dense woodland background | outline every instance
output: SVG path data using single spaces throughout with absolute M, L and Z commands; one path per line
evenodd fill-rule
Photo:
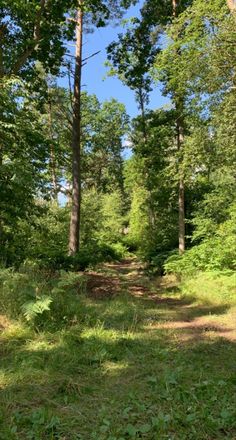
M 141 115 L 130 121 L 123 105 L 115 100 L 100 103 L 96 97 L 81 91 L 81 72 L 84 62 L 78 48 L 78 34 L 87 32 L 88 27 L 105 26 L 108 20 L 119 16 L 124 5 L 95 2 L 88 6 L 79 5 L 85 20 L 83 26 L 78 23 L 76 58 L 71 55 L 66 42 L 73 38 L 76 26 L 76 2 L 12 2 L 7 1 L 1 8 L 1 54 L 0 61 L 1 83 L 1 261 L 3 266 L 19 267 L 27 260 L 43 266 L 63 267 L 68 265 L 82 268 L 97 258 L 122 254 L 126 249 L 137 252 L 140 256 L 161 271 L 165 262 L 176 270 L 233 269 L 235 261 L 234 251 L 235 197 L 235 18 L 225 2 L 217 0 L 210 4 L 200 1 L 188 2 L 145 2 L 142 8 L 140 20 L 135 18 L 125 24 L 124 33 L 108 47 L 108 63 L 111 74 L 116 75 L 134 91 Z M 170 98 L 170 105 L 154 110 L 148 110 L 149 92 L 162 83 L 163 94 Z M 75 257 L 67 259 L 70 211 L 75 217 L 75 229 L 70 228 L 70 239 L 78 241 L 70 251 Z M 69 88 L 58 87 L 57 75 L 66 75 L 69 79 Z M 125 136 L 132 149 L 132 156 L 124 160 L 123 146 Z M 187 252 L 180 258 L 174 256 L 179 243 L 180 253 Z M 62 194 L 66 195 L 66 203 L 60 203 Z
M 130 0 L 2 0 L 0 7 L 0 285 L 0 309 L 8 318 L 23 319 L 36 330 L 72 325 L 76 306 L 74 295 L 63 296 L 62 291 L 71 283 L 79 283 L 82 293 L 86 282 L 86 273 L 101 263 L 122 260 L 135 257 L 143 263 L 149 276 L 175 274 L 180 282 L 188 282 L 193 294 L 199 294 L 205 283 L 209 301 L 218 295 L 230 297 L 235 286 L 236 246 L 236 35 L 236 8 L 234 0 L 144 0 L 139 16 L 123 22 L 123 32 L 107 47 L 107 74 L 116 76 L 135 93 L 139 115 L 131 120 L 123 104 L 114 98 L 101 103 L 96 96 L 82 90 L 83 66 L 91 61 L 83 56 L 83 40 L 86 33 L 112 22 L 120 22 L 125 12 L 134 2 Z M 149 95 L 159 87 L 170 103 L 154 110 L 149 110 Z M 162 438 L 222 438 L 199 435 L 185 437 L 183 433 L 178 437 L 157 437 Z M 60 77 L 65 77 L 68 87 L 61 87 Z M 11 437 L 7 430 L 3 439 L 27 437 Z M 93 438 L 117 439 L 122 437 L 100 437 Z

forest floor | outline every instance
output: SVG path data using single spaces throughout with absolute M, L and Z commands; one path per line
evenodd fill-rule
M 66 440 L 115 440 L 136 439 L 159 440 L 205 440 L 227 439 L 236 440 L 236 307 L 226 303 L 216 305 L 202 303 L 189 295 L 184 297 L 174 277 L 149 277 L 139 262 L 131 259 L 120 263 L 105 264 L 95 272 L 88 272 L 87 293 L 80 299 L 84 316 L 71 326 L 54 331 L 35 332 L 24 325 L 1 317 L 0 322 L 0 347 L 1 361 L 0 384 L 1 393 L 0 406 L 0 440 L 28 439 L 37 440 L 51 439 Z

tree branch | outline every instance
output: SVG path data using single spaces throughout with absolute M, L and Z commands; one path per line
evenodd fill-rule
M 46 0 L 40 0 L 40 8 L 37 12 L 36 14 L 36 18 L 33 33 L 33 37 L 31 46 L 27 47 L 25 50 L 19 57 L 12 69 L 12 74 L 17 74 L 20 69 L 21 69 L 28 59 L 32 53 L 38 46 L 38 44 L 40 40 L 40 34 L 41 26 L 40 28 L 41 22 L 41 18 L 44 11 L 45 10 Z
M 101 51 L 100 50 L 87 57 L 82 60 L 83 63 L 93 57 L 100 53 Z

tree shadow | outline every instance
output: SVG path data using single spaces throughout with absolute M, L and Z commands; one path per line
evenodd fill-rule
M 115 432 L 127 438 L 161 439 L 176 432 L 176 438 L 221 438 L 223 429 L 225 438 L 233 438 L 236 433 L 233 419 L 235 398 L 232 394 L 232 388 L 236 383 L 235 367 L 236 357 L 235 342 L 221 339 L 212 340 L 203 335 L 202 340 L 182 341 L 181 345 L 166 330 L 158 329 L 145 333 L 139 332 L 133 337 L 121 333 L 115 340 L 108 340 L 105 334 L 98 335 L 92 334 L 84 337 L 78 329 L 74 329 L 74 335 L 65 334 L 59 344 L 49 349 L 28 350 L 22 345 L 10 368 L 7 360 L 2 366 L 6 374 L 12 367 L 14 371 L 12 378 L 2 391 L 2 401 L 5 423 L 18 423 L 22 433 L 18 438 L 23 439 L 29 429 L 28 422 L 24 422 L 24 414 L 32 414 L 40 408 L 46 408 L 59 417 L 67 427 L 63 434 L 73 429 L 66 439 L 74 438 L 74 425 L 83 438 L 89 439 L 95 431 L 98 439 L 101 427 L 104 423 L 104 416 L 109 421 L 106 440 Z M 139 429 L 156 417 L 161 417 L 156 427 L 154 422 L 145 436 Z M 129 424 L 137 428 L 137 435 L 131 437 L 125 434 L 125 430 Z M 222 402 L 227 409 L 229 415 L 222 415 Z M 194 418 L 186 418 L 187 414 L 194 414 Z M 163 416 L 168 415 L 164 424 Z M 54 438 L 47 435 L 45 439 Z

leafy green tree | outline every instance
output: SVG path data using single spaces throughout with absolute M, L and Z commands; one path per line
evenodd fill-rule
M 73 34 L 71 25 L 66 18 L 66 13 L 73 4 L 73 0 L 59 0 L 52 2 L 45 0 L 34 0 L 30 2 L 10 0 L 2 0 L 0 10 L 0 45 L 1 49 L 0 54 L 0 70 L 1 76 L 18 75 L 28 75 L 34 71 L 34 61 L 37 60 L 41 62 L 46 70 L 58 72 L 62 58 L 65 52 L 65 39 L 70 39 Z
M 169 80 L 173 86 L 178 88 L 185 93 L 185 103 L 187 111 L 188 130 L 185 139 L 182 161 L 188 183 L 196 193 L 196 188 L 201 187 L 201 193 L 200 200 L 196 200 L 191 213 L 193 230 L 192 235 L 193 249 L 189 251 L 183 261 L 175 264 L 184 270 L 184 265 L 194 270 L 233 268 L 233 255 L 235 251 L 235 230 L 227 226 L 232 224 L 232 211 L 235 199 L 235 178 L 234 174 L 235 162 L 235 132 L 233 128 L 235 124 L 235 81 L 234 68 L 236 59 L 235 54 L 235 24 L 234 19 L 227 9 L 225 2 L 218 0 L 208 3 L 195 0 L 190 8 L 181 14 L 169 29 L 170 45 L 164 50 L 159 58 L 164 62 L 160 69 L 167 67 Z M 172 36 L 179 33 L 179 38 L 176 42 Z M 176 49 L 179 53 L 178 62 L 175 58 Z M 225 245 L 221 242 L 223 234 Z
M 87 108 L 82 109 L 82 116 L 85 112 L 84 120 L 82 160 L 83 168 L 82 180 L 85 187 L 95 187 L 98 191 L 107 192 L 116 188 L 123 192 L 123 160 L 122 156 L 123 146 L 123 138 L 128 129 L 128 117 L 126 113 L 124 105 L 118 102 L 114 99 L 105 102 L 101 105 L 97 102 L 94 107 L 89 108 L 89 102 L 86 103 Z M 93 98 L 83 94 L 81 98 L 91 102 Z
M 136 90 L 137 96 L 142 97 L 139 100 L 142 117 L 143 135 L 144 141 L 147 141 L 147 129 L 145 125 L 145 119 L 144 104 L 147 99 L 151 83 L 149 70 L 153 67 L 156 54 L 163 50 L 162 38 L 166 29 L 192 1 L 179 1 L 175 0 L 158 2 L 158 6 L 153 0 L 147 0 L 141 8 L 141 20 L 134 20 L 135 24 L 132 29 L 127 31 L 125 35 L 120 35 L 119 42 L 109 46 L 108 51 L 108 58 L 112 61 L 115 71 L 126 84 Z M 179 206 L 179 249 L 180 253 L 184 252 L 185 246 L 185 213 L 184 190 L 184 176 L 181 164 L 181 159 L 185 128 L 184 117 L 184 92 L 170 84 L 168 73 L 162 76 L 162 80 L 165 86 L 166 93 L 170 94 L 176 110 L 176 130 L 175 141 L 178 152 L 178 164 L 179 192 L 178 196 Z M 175 52 L 176 63 L 179 56 L 179 51 Z M 173 38 L 178 39 L 177 32 Z
M 126 183 L 131 191 L 130 237 L 135 236 L 135 242 L 143 256 L 147 259 L 152 259 L 157 253 L 169 251 L 176 246 L 178 234 L 176 225 L 178 208 L 177 209 L 176 198 L 178 183 L 176 179 L 176 162 L 175 157 L 176 153 L 173 141 L 175 134 L 175 111 L 171 109 L 167 110 L 161 109 L 147 113 L 146 118 L 147 138 L 146 142 L 142 142 L 142 121 L 137 117 L 133 124 L 133 130 L 131 136 L 133 146 L 134 154 L 129 173 L 126 172 Z M 139 222 L 139 215 L 142 220 Z
M 137 18 L 131 20 L 131 27 L 128 28 L 124 34 L 119 34 L 119 41 L 110 44 L 107 49 L 108 55 L 108 59 L 111 63 L 107 64 L 111 66 L 110 75 L 117 75 L 123 83 L 127 85 L 132 90 L 134 90 L 136 99 L 142 115 L 144 137 L 145 135 L 145 108 L 149 101 L 149 94 L 152 89 L 152 80 L 149 71 L 153 64 L 157 52 L 157 48 L 154 42 L 146 28 L 146 23 L 143 23 Z
M 32 98 L 22 81 L 15 79 L 10 79 L 3 82 L 0 92 L 0 110 L 2 117 L 0 124 L 0 128 L 2 152 L 0 172 L 1 198 L 1 236 L 2 258 L 6 263 L 10 263 L 14 257 L 15 250 L 14 237 L 20 227 L 19 222 L 23 219 L 30 221 L 30 217 L 35 208 L 34 199 L 39 193 L 44 194 L 46 189 L 43 174 L 44 166 L 48 159 L 49 155 L 48 143 L 43 132 L 43 126 L 40 122 L 40 114 L 32 100 Z M 23 241 L 19 247 L 24 248 Z

